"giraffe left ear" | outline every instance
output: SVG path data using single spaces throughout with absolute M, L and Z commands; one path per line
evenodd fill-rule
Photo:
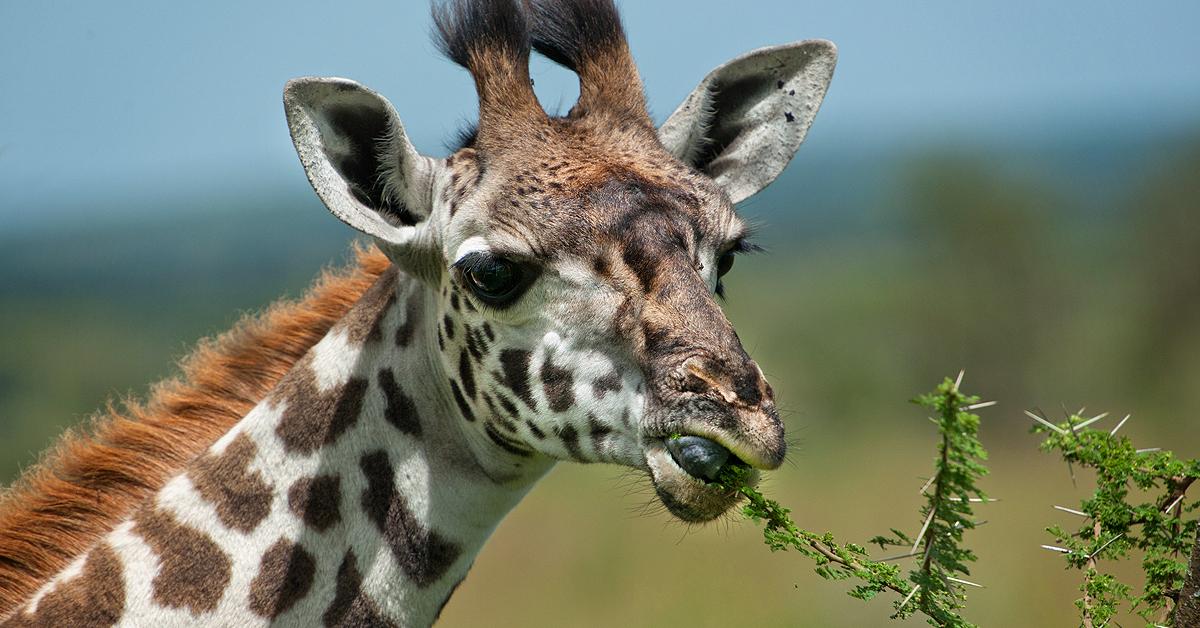
M 711 71 L 659 129 L 660 142 L 676 157 L 708 175 L 724 188 L 734 204 L 748 198 L 767 186 L 783 171 L 803 141 L 825 95 L 836 63 L 837 53 L 835 45 L 826 40 L 812 40 L 756 50 L 731 60 Z
M 293 141 L 307 176 L 319 197 L 335 216 L 352 227 L 373 237 L 392 258 L 412 257 L 429 248 L 431 235 L 422 227 L 432 210 L 432 188 L 439 166 L 438 160 L 420 155 L 410 142 L 392 105 L 378 93 L 348 79 L 308 77 L 290 80 L 284 90 L 285 111 Z

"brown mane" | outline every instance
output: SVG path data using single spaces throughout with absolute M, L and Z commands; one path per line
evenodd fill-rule
M 356 262 L 344 269 L 324 272 L 300 301 L 278 301 L 258 316 L 248 316 L 218 338 L 202 341 L 192 354 L 180 362 L 182 376 L 155 384 L 147 403 L 127 402 L 120 409 L 111 404 L 94 418 L 89 430 L 65 433 L 54 448 L 0 496 L 0 617 L 7 616 L 46 582 L 132 513 L 133 509 L 249 412 L 305 353 L 341 318 L 391 263 L 376 247 L 355 249 Z

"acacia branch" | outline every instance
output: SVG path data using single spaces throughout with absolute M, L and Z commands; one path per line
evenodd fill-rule
M 1097 556 L 1099 550 L 1090 554 L 1087 560 L 1087 572 L 1085 572 L 1083 592 L 1084 593 L 1083 604 L 1083 614 L 1082 621 L 1084 628 L 1094 628 L 1094 623 L 1092 615 L 1093 607 L 1093 599 L 1090 592 L 1090 586 L 1093 575 L 1097 572 Z M 1094 538 L 1099 539 L 1102 533 L 1102 528 L 1101 523 L 1098 519 L 1094 521 L 1093 530 Z
M 942 503 L 942 495 L 944 488 L 943 476 L 948 466 L 948 450 L 950 446 L 948 434 L 943 433 L 942 437 L 941 458 L 941 463 L 934 477 L 934 495 L 930 502 L 930 510 L 929 517 L 931 522 L 937 515 L 937 506 Z M 934 534 L 928 534 L 925 539 L 924 550 L 921 571 L 926 576 L 930 575 L 934 551 L 933 552 Z M 958 409 L 952 407 L 949 411 L 953 412 Z M 922 597 L 928 596 L 928 589 Z
M 1179 593 L 1175 615 L 1175 626 L 1183 627 L 1190 626 L 1200 626 L 1200 528 L 1197 530 L 1197 540 L 1193 547 L 1183 586 Z
M 855 572 L 866 569 L 865 565 L 858 561 L 853 559 L 846 559 L 831 550 L 818 540 L 809 538 L 807 542 L 809 546 L 831 562 Z M 885 583 L 886 588 L 901 595 L 906 595 L 910 593 L 911 589 L 904 588 L 891 583 Z

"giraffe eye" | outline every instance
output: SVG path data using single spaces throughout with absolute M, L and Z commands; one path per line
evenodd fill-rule
M 722 279 L 732 268 L 737 255 L 762 251 L 760 247 L 748 241 L 745 235 L 734 240 L 724 252 L 717 258 L 717 276 L 715 288 L 715 292 L 718 297 L 724 298 L 725 291 Z
M 523 265 L 508 259 L 483 252 L 476 252 L 463 258 L 454 266 L 461 271 L 462 282 L 475 297 L 487 305 L 495 307 L 504 307 L 512 303 L 532 282 L 536 275 Z
M 717 263 L 717 272 L 718 278 L 722 277 L 728 273 L 734 265 L 735 257 L 735 251 L 729 251 L 720 256 Z
M 509 261 L 501 259 L 495 259 L 467 270 L 464 274 L 472 290 L 478 295 L 487 299 L 501 299 L 509 293 L 517 286 L 519 278 L 519 269 Z

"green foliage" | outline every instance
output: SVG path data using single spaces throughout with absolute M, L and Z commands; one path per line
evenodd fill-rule
M 964 532 L 977 526 L 973 517 L 972 501 L 986 501 L 987 497 L 975 484 L 988 472 L 982 463 L 988 456 L 978 439 L 979 417 L 967 410 L 980 402 L 978 397 L 964 395 L 959 389 L 959 383 L 947 378 L 934 392 L 917 398 L 915 402 L 933 411 L 941 437 L 933 482 L 926 491 L 927 502 L 922 509 L 926 528 L 921 568 L 911 574 L 910 579 L 921 588 L 917 597 L 919 608 L 938 625 L 966 625 L 955 612 L 963 607 L 965 583 L 957 575 L 969 575 L 967 564 L 976 560 L 974 552 L 961 546 Z M 898 614 L 905 615 L 905 609 L 898 608 Z
M 916 557 L 920 563 L 903 579 L 899 566 L 871 558 L 863 546 L 852 543 L 838 543 L 830 533 L 818 534 L 801 529 L 790 519 L 789 510 L 747 484 L 751 474 L 744 467 L 730 466 L 723 469 L 717 481 L 724 486 L 736 489 L 749 500 L 742 510 L 744 515 L 763 524 L 764 543 L 773 551 L 791 549 L 814 561 L 816 574 L 827 580 L 858 580 L 848 594 L 866 601 L 889 589 L 902 597 L 894 602 L 894 619 L 924 613 L 931 625 L 964 628 L 975 626 L 958 615 L 965 599 L 965 587 L 973 585 L 957 576 L 970 574 L 966 564 L 975 561 L 974 553 L 962 546 L 964 531 L 976 527 L 971 502 L 988 500 L 975 483 L 988 472 L 982 463 L 987 454 L 978 439 L 979 417 L 970 412 L 980 400 L 959 391 L 960 380 L 946 379 L 936 390 L 913 401 L 935 412 L 940 438 L 934 476 L 925 486 L 926 502 L 921 511 L 923 525 L 915 540 L 894 527 L 890 537 L 878 536 L 870 541 L 882 549 L 891 546 L 911 546 L 912 551 L 903 558 Z
M 722 470 L 717 482 L 729 488 L 735 488 L 749 500 L 741 509 L 744 515 L 764 525 L 764 542 L 773 551 L 792 549 L 814 561 L 816 573 L 827 580 L 842 580 L 854 578 L 862 581 L 848 593 L 854 597 L 866 600 L 885 590 L 892 590 L 905 596 L 911 589 L 901 576 L 898 566 L 870 560 L 864 547 L 852 543 L 838 544 L 830 533 L 818 534 L 801 529 L 790 519 L 790 510 L 765 496 L 747 483 L 751 473 L 745 468 L 731 465 Z
M 1185 504 L 1186 491 L 1200 475 L 1200 460 L 1181 461 L 1170 452 L 1153 449 L 1137 449 L 1127 437 L 1115 435 L 1121 424 L 1109 432 L 1090 428 L 1102 416 L 1086 420 L 1076 413 L 1057 426 L 1038 415 L 1034 431 L 1047 436 L 1040 449 L 1060 454 L 1074 472 L 1078 466 L 1096 472 L 1096 490 L 1075 509 L 1067 510 L 1080 516 L 1083 522 L 1072 532 L 1057 524 L 1046 529 L 1055 537 L 1055 545 L 1044 547 L 1062 554 L 1069 568 L 1083 572 L 1082 597 L 1075 602 L 1083 626 L 1101 626 L 1108 622 L 1125 603 L 1150 625 L 1174 623 L 1174 601 L 1186 577 L 1188 557 L 1196 532 L 1197 520 L 1185 520 L 1183 515 L 1196 509 L 1197 503 Z M 1135 551 L 1139 552 L 1145 578 L 1141 593 L 1135 593 L 1133 587 L 1100 570 L 1100 560 L 1125 560 Z

